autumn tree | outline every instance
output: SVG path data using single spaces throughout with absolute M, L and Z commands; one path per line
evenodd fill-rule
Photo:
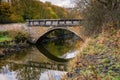
M 48 2 L 44 3 L 39 1 L 40 0 L 11 0 L 11 1 L 10 5 L 9 3 L 1 2 L 0 7 L 0 23 L 16 22 L 24 22 L 28 19 L 51 19 L 62 18 L 66 18 L 67 14 L 67 11 L 63 8 L 53 5 L 52 4 Z
M 112 22 L 110 23 L 115 27 L 120 27 L 120 0 L 97 0 L 98 2 L 99 3 L 104 6 L 105 11 L 106 13 L 105 14 L 106 16 L 104 18 L 106 23 Z
M 84 20 L 85 33 L 91 34 L 95 33 L 94 34 L 98 33 L 102 31 L 102 29 L 111 28 L 108 26 L 113 26 L 115 28 L 119 28 L 120 26 L 120 15 L 119 17 L 120 13 L 120 0 L 79 0 L 75 1 L 76 3 L 76 7 L 80 12 Z
M 1 2 L 0 7 L 0 23 L 4 23 L 8 22 L 6 23 L 10 22 L 10 17 L 13 12 L 12 8 L 9 4 L 5 2 Z
M 59 18 L 67 18 L 68 14 L 67 10 L 61 7 L 59 7 L 55 5 L 51 5 L 51 7 L 55 13 L 56 13 Z

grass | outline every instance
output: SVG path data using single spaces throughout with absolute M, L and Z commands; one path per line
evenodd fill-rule
M 13 39 L 7 36 L 0 36 L 0 42 L 11 41 Z
M 96 37 L 90 38 L 87 40 L 86 40 L 82 49 L 79 53 L 77 57 L 70 62 L 73 63 L 69 66 L 72 66 L 71 70 L 70 71 L 76 68 L 73 67 L 73 66 L 74 64 L 74 66 L 78 66 L 81 70 L 78 77 L 77 76 L 77 80 L 120 80 L 120 29 L 116 30 L 115 29 L 111 29 L 109 30 L 104 32 L 100 34 Z

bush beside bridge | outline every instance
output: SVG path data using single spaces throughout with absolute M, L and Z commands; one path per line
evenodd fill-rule
M 12 54 L 16 52 L 17 51 L 19 51 L 24 48 L 30 46 L 26 43 L 27 41 L 27 37 L 28 39 L 27 33 L 20 31 L 4 31 L 0 32 L 1 37 L 0 35 L 0 57 L 4 57 L 4 56 Z

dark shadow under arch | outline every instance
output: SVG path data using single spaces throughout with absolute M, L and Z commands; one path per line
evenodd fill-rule
M 52 31 L 59 30 L 64 30 L 69 31 L 79 37 L 79 39 L 83 42 L 85 41 L 79 36 L 81 35 L 79 35 L 74 32 L 64 28 L 53 28 L 52 30 L 48 30 L 46 33 L 39 37 L 35 44 L 39 44 L 44 37 L 44 35 L 46 35 L 52 32 Z
M 37 44 L 36 46 L 41 53 L 42 53 L 48 58 L 55 61 L 60 62 L 67 62 L 72 59 L 65 59 L 57 57 L 53 55 L 47 50 L 41 45 L 43 44 Z

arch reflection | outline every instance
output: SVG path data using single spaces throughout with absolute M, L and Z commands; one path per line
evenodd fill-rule
M 67 30 L 61 29 L 58 29 L 51 31 L 42 36 L 37 42 L 36 45 L 40 52 L 42 52 L 44 55 L 53 60 L 61 62 L 67 61 L 75 57 L 78 52 L 78 48 L 80 47 L 83 42 L 83 40 L 78 36 L 74 34 L 74 33 Z

